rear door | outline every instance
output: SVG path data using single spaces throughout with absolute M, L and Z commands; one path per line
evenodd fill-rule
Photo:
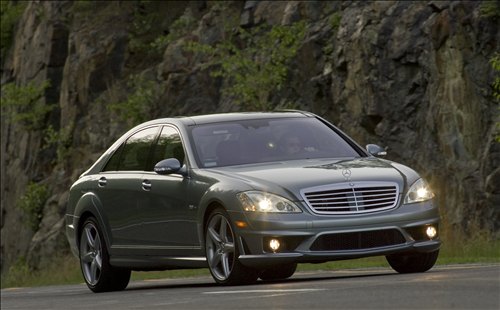
M 137 132 L 130 136 L 125 142 L 113 155 L 102 172 L 99 177 L 99 197 L 101 201 L 103 212 L 109 223 L 111 234 L 111 246 L 113 251 L 125 250 L 129 248 L 141 245 L 142 241 L 140 237 L 141 227 L 142 222 L 140 198 L 144 190 L 142 176 L 145 172 L 152 149 L 158 135 L 159 126 L 144 129 Z

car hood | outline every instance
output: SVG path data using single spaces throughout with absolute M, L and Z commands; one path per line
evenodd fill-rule
M 296 197 L 300 197 L 300 191 L 304 189 L 319 186 L 343 183 L 376 182 L 376 181 L 391 182 L 397 183 L 401 192 L 405 187 L 405 176 L 402 171 L 394 167 L 390 161 L 370 157 L 368 158 L 360 158 L 345 160 L 329 160 L 323 159 L 305 160 L 236 166 L 222 168 L 218 168 L 216 172 L 224 174 L 228 177 L 245 182 L 250 185 L 253 189 L 258 190 L 267 191 L 287 196 L 292 194 Z

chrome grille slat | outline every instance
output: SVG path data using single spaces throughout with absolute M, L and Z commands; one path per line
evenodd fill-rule
M 381 211 L 395 207 L 398 201 L 399 195 L 399 188 L 396 183 L 388 182 L 358 182 L 356 183 L 347 183 L 335 184 L 305 189 L 301 191 L 302 196 L 304 200 L 313 211 L 320 214 L 352 214 Z
M 333 200 L 339 201 L 346 201 L 347 198 L 345 197 L 341 197 L 343 198 L 338 198 L 318 199 L 309 199 L 309 202 L 312 203 L 316 202 L 321 203 L 326 203 Z M 376 198 L 363 198 L 364 203 L 365 202 L 378 201 L 388 200 L 389 201 L 393 201 L 394 194 L 391 195 L 387 197 L 384 197 L 380 198 L 380 196 Z

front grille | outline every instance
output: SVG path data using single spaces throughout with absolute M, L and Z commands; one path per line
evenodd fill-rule
M 397 183 L 381 182 L 359 182 L 357 183 L 344 183 L 305 189 L 301 191 L 303 197 L 306 203 L 311 207 L 314 212 L 321 214 L 351 214 L 372 212 L 390 209 L 396 206 L 398 199 L 399 192 Z
M 329 234 L 323 235 L 317 238 L 310 248 L 311 251 L 330 251 L 353 250 L 368 249 L 402 244 L 406 242 L 404 236 L 396 229 L 389 229 L 388 230 L 370 231 L 345 233 Z

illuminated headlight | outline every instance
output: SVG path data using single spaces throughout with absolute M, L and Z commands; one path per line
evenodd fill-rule
M 238 198 L 241 202 L 245 211 L 258 212 L 283 213 L 298 213 L 302 212 L 294 203 L 287 199 L 280 196 L 268 193 L 256 191 L 250 191 L 248 192 L 244 192 L 237 195 Z
M 411 186 L 408 192 L 405 197 L 404 202 L 405 204 L 425 201 L 433 198 L 434 196 L 433 192 L 431 190 L 428 185 L 423 179 L 419 179 Z

